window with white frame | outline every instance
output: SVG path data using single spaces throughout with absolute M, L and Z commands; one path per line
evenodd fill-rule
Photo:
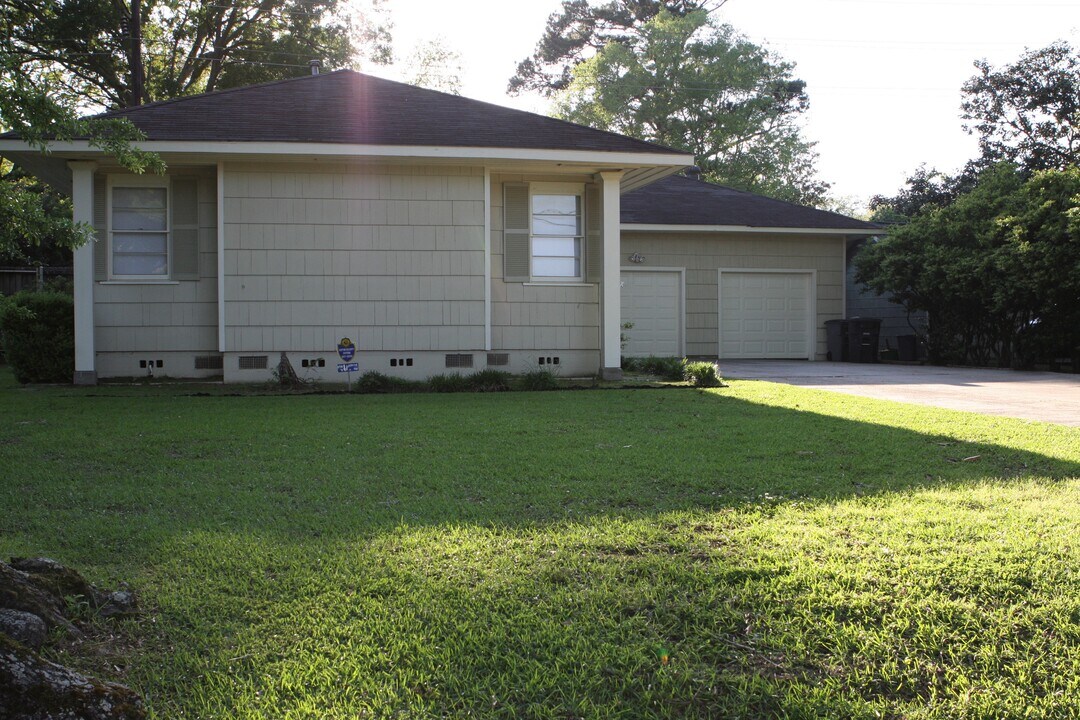
M 167 180 L 160 178 L 140 178 L 119 178 L 110 188 L 109 226 L 110 232 L 110 276 L 117 278 L 138 279 L 142 278 L 163 279 L 169 277 L 169 192 Z
M 531 275 L 534 279 L 569 281 L 582 279 L 582 251 L 584 238 L 583 187 L 570 185 L 537 183 L 532 186 L 531 201 L 531 253 L 530 261 Z

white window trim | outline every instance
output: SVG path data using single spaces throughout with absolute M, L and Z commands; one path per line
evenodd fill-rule
M 107 282 L 143 284 L 144 283 L 171 283 L 173 270 L 172 207 L 173 202 L 170 178 L 154 175 L 120 175 L 108 174 L 106 214 L 106 229 L 108 241 L 107 252 Z M 116 187 L 157 187 L 166 189 L 166 226 L 167 272 L 162 275 L 116 275 L 113 270 L 113 192 Z
M 586 223 L 585 183 L 551 182 L 529 182 L 529 260 L 530 284 L 545 285 L 585 285 L 586 267 Z M 533 242 L 536 237 L 533 226 L 533 199 L 534 195 L 575 195 L 578 199 L 578 206 L 580 210 L 580 226 L 581 234 L 578 238 L 578 274 L 574 276 L 541 276 L 532 274 L 533 262 Z

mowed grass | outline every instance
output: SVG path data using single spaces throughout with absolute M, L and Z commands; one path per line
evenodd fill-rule
M 649 717 L 1070 718 L 1080 716 L 1080 429 L 929 409 L 754 382 L 712 391 L 659 390 L 396 396 L 225 396 L 192 388 L 18 388 L 5 370 L 0 378 L 0 555 L 49 555 L 78 568 L 99 585 L 131 584 L 146 612 L 136 619 L 105 625 L 94 640 L 56 657 L 129 684 L 142 693 L 154 718 L 645 718 Z

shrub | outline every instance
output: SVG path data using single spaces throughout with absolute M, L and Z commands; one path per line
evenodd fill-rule
M 470 388 L 468 379 L 457 373 L 436 375 L 430 377 L 427 382 L 429 388 L 432 392 L 445 393 L 463 392 L 469 390 Z
M 683 364 L 684 360 L 677 357 L 660 357 L 651 356 L 644 358 L 623 358 L 622 365 L 624 370 L 657 376 L 667 380 L 682 380 L 684 376 Z
M 685 380 L 692 383 L 696 387 L 702 388 L 709 387 L 718 387 L 721 383 L 718 373 L 717 366 L 713 363 L 705 361 L 684 361 L 682 365 L 682 375 Z
M 511 376 L 508 372 L 491 369 L 487 369 L 466 377 L 467 385 L 474 391 L 479 392 L 495 392 L 508 391 L 511 389 L 510 380 Z
M 74 370 L 74 306 L 72 297 L 62 293 L 50 292 L 21 292 L 5 300 L 0 306 L 0 332 L 5 355 L 17 381 L 21 383 L 44 382 L 71 382 Z
M 558 384 L 556 375 L 552 371 L 545 369 L 540 369 L 519 375 L 516 383 L 517 389 L 525 391 L 544 391 L 557 389 Z
M 354 392 L 365 394 L 384 394 L 409 392 L 416 388 L 418 384 L 401 378 L 386 375 L 377 371 L 369 371 L 360 376 L 354 385 Z

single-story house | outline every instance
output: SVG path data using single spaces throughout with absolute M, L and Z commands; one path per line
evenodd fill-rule
M 358 368 L 415 378 L 494 367 L 518 373 L 546 367 L 566 375 L 619 375 L 624 331 L 629 354 L 824 359 L 824 320 L 842 317 L 846 239 L 874 233 L 869 224 L 677 176 L 695 160 L 684 152 L 566 122 L 343 70 L 161 102 L 109 114 L 130 119 L 148 138 L 140 147 L 159 153 L 169 166 L 166 176 L 133 175 L 83 140 L 54 143 L 48 156 L 36 153 L 11 134 L 0 136 L 0 153 L 72 196 L 75 219 L 95 227 L 96 241 L 75 250 L 76 382 L 153 374 L 177 377 L 223 376 L 226 382 L 265 381 L 284 352 L 303 376 L 338 381 L 337 347 L 342 337 L 353 340 Z

